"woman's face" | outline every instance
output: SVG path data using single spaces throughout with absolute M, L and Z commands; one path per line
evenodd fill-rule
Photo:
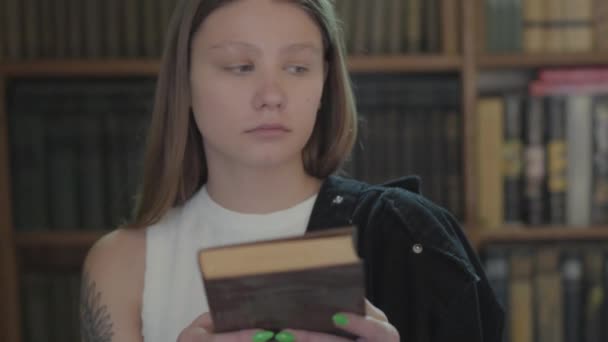
M 290 2 L 279 0 L 238 0 L 221 7 L 207 17 L 195 35 L 192 44 L 190 78 L 192 93 L 192 106 L 197 125 L 202 135 L 207 161 L 211 167 L 215 162 L 233 167 L 263 168 L 291 164 L 301 167 L 302 163 L 301 153 L 313 130 L 322 95 L 325 72 L 321 31 L 312 18 L 302 9 Z

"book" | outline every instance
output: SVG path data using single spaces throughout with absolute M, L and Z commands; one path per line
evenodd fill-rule
M 312 233 L 298 237 L 208 248 L 199 251 L 199 264 L 214 326 L 214 331 L 218 333 L 254 328 L 278 331 L 288 328 L 320 332 L 349 337 L 353 337 L 333 326 L 331 317 L 338 312 L 348 312 L 363 315 L 365 300 L 364 273 L 362 263 L 355 251 L 353 240 L 355 229 L 351 227 L 340 227 L 325 231 Z
M 502 98 L 494 97 L 483 98 L 478 102 L 477 113 L 477 135 L 479 143 L 477 146 L 477 151 L 479 187 L 479 200 L 478 215 L 479 221 L 485 229 L 493 230 L 499 228 L 504 221 L 504 206 L 503 202 L 504 198 L 503 179 L 503 130 L 504 105 Z

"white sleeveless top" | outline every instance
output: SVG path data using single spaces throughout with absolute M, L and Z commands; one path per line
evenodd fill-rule
M 316 195 L 289 209 L 263 215 L 238 213 L 222 207 L 211 199 L 204 186 L 182 207 L 173 209 L 158 223 L 147 228 L 146 235 L 146 263 L 141 315 L 142 321 L 142 333 L 145 342 L 165 342 L 176 341 L 179 333 L 201 314 L 208 311 L 208 305 L 200 272 L 198 268 L 197 253 L 199 249 L 237 243 L 247 242 L 302 235 L 306 230 Z

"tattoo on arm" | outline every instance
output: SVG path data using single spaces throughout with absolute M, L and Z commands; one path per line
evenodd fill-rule
M 101 293 L 96 288 L 96 283 L 89 278 L 89 274 L 85 272 L 82 277 L 80 304 L 80 326 L 82 342 L 111 342 L 114 334 L 113 329 L 113 324 L 106 306 L 101 303 Z

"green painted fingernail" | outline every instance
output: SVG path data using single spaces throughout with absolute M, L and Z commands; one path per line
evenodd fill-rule
M 293 342 L 295 341 L 295 337 L 292 333 L 284 331 L 279 333 L 275 336 L 275 339 L 280 342 Z
M 271 331 L 261 331 L 257 332 L 253 335 L 252 340 L 254 342 L 266 342 L 270 340 L 274 337 L 274 333 Z
M 348 323 L 348 319 L 344 314 L 340 314 L 339 312 L 339 314 L 335 314 L 332 318 L 333 322 L 337 325 L 340 326 L 346 326 Z

